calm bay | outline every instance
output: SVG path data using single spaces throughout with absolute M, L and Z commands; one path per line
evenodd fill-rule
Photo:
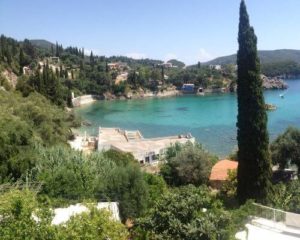
M 181 134 L 189 132 L 202 144 L 211 152 L 222 157 L 226 156 L 237 148 L 236 135 L 236 127 L 237 107 L 236 94 L 232 93 L 223 93 L 204 96 L 186 95 L 177 97 L 161 98 L 152 98 L 131 100 L 100 101 L 93 104 L 76 109 L 76 113 L 92 124 L 90 127 L 84 126 L 79 130 L 83 132 L 87 130 L 87 134 L 96 135 L 99 127 L 114 127 L 132 130 L 136 129 L 140 130 L 144 137 L 156 137 Z M 277 110 L 268 112 L 268 127 L 271 140 L 286 129 L 289 126 L 300 127 L 300 79 L 296 80 L 285 80 L 289 86 L 289 90 L 268 90 L 264 93 L 266 103 L 277 105 Z M 279 97 L 280 94 L 284 94 L 284 98 Z

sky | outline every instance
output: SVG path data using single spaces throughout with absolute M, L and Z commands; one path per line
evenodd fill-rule
M 239 4 L 241 0 L 25 0 L 0 0 L 0 33 L 21 40 L 25 38 L 32 39 L 44 39 L 54 43 L 57 41 L 65 47 L 70 46 L 84 47 L 87 53 L 92 50 L 94 54 L 110 56 L 115 55 L 123 55 L 135 58 L 148 58 L 166 60 L 175 58 L 189 64 L 207 61 L 217 57 L 236 53 L 238 47 L 237 40 Z M 300 0 L 246 0 L 247 7 L 251 24 L 254 28 L 258 39 L 258 49 L 262 50 L 285 49 L 300 49 Z

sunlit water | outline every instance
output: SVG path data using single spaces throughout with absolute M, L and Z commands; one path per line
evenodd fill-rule
M 226 93 L 206 96 L 198 96 L 188 95 L 179 97 L 161 98 L 155 98 L 139 100 L 134 100 L 102 101 L 77 109 L 76 112 L 93 125 L 89 127 L 82 127 L 81 130 L 86 131 L 91 134 L 96 134 L 98 127 L 117 127 L 130 130 L 139 129 L 145 137 L 154 137 L 180 134 L 189 132 L 210 151 L 220 156 L 225 156 L 231 153 L 237 147 L 236 136 L 236 127 L 237 105 L 235 94 Z M 278 134 L 282 132 L 289 126 L 293 126 L 300 127 L 300 80 L 288 80 L 289 89 L 287 91 L 277 90 L 273 90 L 265 91 L 265 95 L 266 103 L 275 104 L 278 108 L 276 111 L 268 112 L 268 127 L 271 139 L 274 139 Z M 278 96 L 285 92 L 284 100 Z

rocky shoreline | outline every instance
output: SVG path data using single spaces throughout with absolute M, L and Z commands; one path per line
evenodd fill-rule
M 264 75 L 261 75 L 261 77 L 263 81 L 263 88 L 266 89 L 287 89 L 288 87 L 288 86 L 281 78 L 277 77 L 275 77 L 271 78 Z
M 138 99 L 153 98 L 157 97 L 158 98 L 179 96 L 184 94 L 179 90 L 174 87 L 161 91 L 154 92 L 147 90 L 139 89 L 135 91 L 131 91 L 125 94 L 117 96 L 109 92 L 104 93 L 102 96 L 90 95 L 86 95 L 78 97 L 73 99 L 73 107 L 79 107 L 83 105 L 90 104 L 96 101 L 101 100 L 108 100 L 106 101 L 115 100 L 123 100 Z M 267 90 L 283 89 L 287 89 L 288 85 L 279 77 L 275 77 L 271 78 L 264 75 L 260 75 L 263 81 L 263 88 Z M 204 94 L 220 93 L 229 92 L 230 90 L 225 88 L 221 88 L 216 90 L 212 89 L 204 89 Z
M 183 94 L 178 90 L 174 89 L 162 91 L 154 92 L 149 91 L 145 91 L 141 89 L 138 89 L 140 90 L 134 92 L 130 92 L 126 94 L 119 96 L 117 96 L 108 92 L 103 95 L 103 100 L 124 100 L 137 99 L 152 98 L 156 97 L 158 98 L 167 97 L 178 96 Z

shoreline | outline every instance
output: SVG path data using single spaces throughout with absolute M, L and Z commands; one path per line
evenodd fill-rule
M 125 100 L 129 100 L 157 98 L 164 98 L 185 95 L 178 90 L 170 90 L 172 91 L 158 92 L 159 93 L 152 92 L 148 92 L 140 94 L 132 94 L 125 96 L 118 96 L 111 94 L 106 93 L 102 96 L 98 95 L 83 95 L 72 99 L 73 107 L 71 108 L 77 108 L 92 104 L 99 101 L 104 101 Z
M 211 89 L 213 88 L 204 89 L 203 93 L 200 94 L 196 92 L 192 93 L 184 93 L 181 91 L 173 88 L 173 89 L 166 90 L 162 92 L 160 91 L 157 92 L 145 91 L 141 89 L 134 92 L 130 92 L 126 94 L 119 96 L 115 95 L 111 93 L 107 92 L 102 95 L 85 95 L 79 96 L 75 98 L 72 98 L 73 108 L 76 108 L 84 106 L 89 105 L 98 101 L 102 101 L 125 100 L 130 100 L 156 98 L 161 98 L 181 96 L 189 95 L 202 96 L 215 94 L 233 93 L 237 91 L 232 91 L 228 88 L 221 88 Z M 284 90 L 288 88 L 288 86 L 282 79 L 276 78 L 269 78 L 265 76 L 262 76 L 263 83 L 263 87 L 264 91 L 269 90 Z

